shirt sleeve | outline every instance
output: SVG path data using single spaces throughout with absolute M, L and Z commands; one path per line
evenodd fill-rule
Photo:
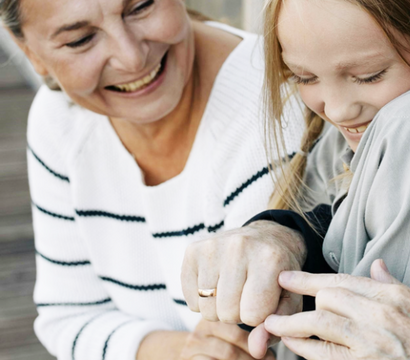
M 168 325 L 159 321 L 148 321 L 125 313 L 119 310 L 93 269 L 93 265 L 76 223 L 76 215 L 70 200 L 71 184 L 57 146 L 52 146 L 53 142 L 60 142 L 50 135 L 49 130 L 36 121 L 36 114 L 31 114 L 28 138 L 28 165 L 35 237 L 37 277 L 34 294 L 34 298 L 39 314 L 34 325 L 37 336 L 50 353 L 60 360 L 103 360 L 115 359 L 134 360 L 140 343 L 149 332 L 161 329 L 169 329 Z

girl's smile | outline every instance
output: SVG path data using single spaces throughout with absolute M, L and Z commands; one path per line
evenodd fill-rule
M 389 102 L 410 89 L 410 68 L 398 53 L 380 27 L 371 16 L 358 6 L 342 0 L 285 0 L 279 16 L 278 35 L 282 50 L 283 61 L 292 74 L 289 79 L 297 84 L 303 101 L 314 112 L 337 127 L 344 136 L 354 152 L 364 132 L 378 111 Z M 410 63 L 410 53 L 406 51 L 401 54 L 406 61 Z

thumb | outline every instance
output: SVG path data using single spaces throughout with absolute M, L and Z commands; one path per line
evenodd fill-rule
M 385 263 L 382 259 L 379 259 L 374 261 L 371 267 L 370 274 L 371 272 L 371 278 L 382 283 L 391 284 L 401 284 L 400 282 L 391 275 Z

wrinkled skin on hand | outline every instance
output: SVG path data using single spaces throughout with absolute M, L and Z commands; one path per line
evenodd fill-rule
M 257 221 L 247 226 L 220 234 L 214 237 L 191 244 L 186 251 L 181 276 L 183 292 L 188 305 L 192 311 L 201 312 L 204 319 L 211 321 L 219 321 L 230 324 L 244 323 L 253 326 L 261 324 L 271 313 L 292 314 L 302 309 L 302 296 L 283 292 L 278 283 L 278 276 L 282 270 L 300 270 L 306 258 L 305 244 L 302 235 L 296 231 L 269 221 Z M 198 293 L 198 288 L 205 289 L 217 288 L 217 297 L 199 298 Z
M 248 339 L 249 333 L 241 329 L 236 325 L 231 325 L 218 322 L 209 322 L 205 320 L 201 320 L 194 331 L 188 335 L 185 345 L 180 356 L 180 360 L 250 360 L 255 359 L 249 354 L 248 343 Z M 269 352 L 264 358 L 264 360 L 275 360 L 275 357 Z
M 371 279 L 342 274 L 332 275 L 315 275 L 299 272 L 285 272 L 280 275 L 279 282 L 283 288 L 296 293 L 316 296 L 316 311 L 301 313 L 289 316 L 282 316 L 272 315 L 267 318 L 264 325 L 265 329 L 259 326 L 249 338 L 251 354 L 257 358 L 261 358 L 266 350 L 266 341 L 269 333 L 280 338 L 292 351 L 309 360 L 323 359 L 340 360 L 357 360 L 361 359 L 374 360 L 390 359 L 401 360 L 410 360 L 410 288 L 402 284 L 390 275 L 382 260 L 377 260 L 372 264 Z M 313 335 L 319 336 L 320 341 L 308 339 Z

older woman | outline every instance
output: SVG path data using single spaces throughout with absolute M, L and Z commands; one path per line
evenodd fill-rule
M 259 99 L 263 76 L 263 62 L 257 36 L 215 23 L 204 23 L 190 19 L 182 0 L 1 0 L 0 13 L 4 24 L 40 74 L 62 91 L 54 91 L 46 87 L 40 89 L 31 110 L 28 128 L 29 166 L 37 256 L 37 280 L 34 297 L 40 314 L 35 324 L 36 333 L 49 351 L 60 359 L 180 359 L 250 359 L 246 334 L 233 325 L 198 323 L 199 318 L 190 312 L 183 298 L 179 277 L 184 251 L 188 244 L 211 233 L 239 226 L 252 215 L 264 209 L 272 189 L 263 147 L 263 127 L 260 123 Z M 285 140 L 291 153 L 297 151 L 302 127 L 300 121 L 289 119 Z M 270 223 L 259 227 L 269 235 Z

